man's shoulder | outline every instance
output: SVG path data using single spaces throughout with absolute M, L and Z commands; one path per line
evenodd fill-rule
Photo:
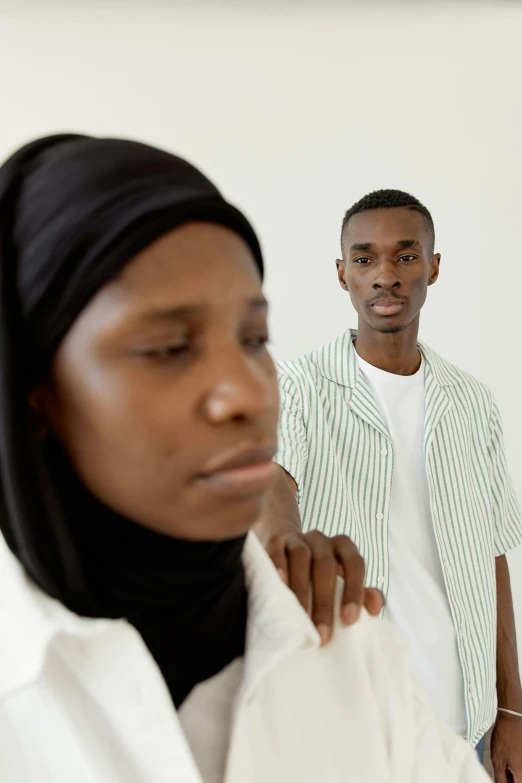
M 462 369 L 442 356 L 429 346 L 423 343 L 419 343 L 420 348 L 438 383 L 450 390 L 454 388 L 457 393 L 462 391 L 470 393 L 473 397 L 482 399 L 484 403 L 491 405 L 492 399 L 492 395 L 488 386 L 470 373 Z
M 279 384 L 282 390 L 295 388 L 301 392 L 309 391 L 315 388 L 317 384 L 318 370 L 311 357 L 311 353 L 295 359 L 279 361 L 276 366 L 278 379 Z
M 277 364 L 277 370 L 280 381 L 289 380 L 294 383 L 315 386 L 320 378 L 337 381 L 339 376 L 346 373 L 349 363 L 350 347 L 353 339 L 350 329 L 327 343 L 294 359 L 281 360 Z

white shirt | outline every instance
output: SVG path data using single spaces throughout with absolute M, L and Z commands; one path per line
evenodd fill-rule
M 251 534 L 244 553 L 250 604 L 246 648 L 239 687 L 234 692 L 224 783 L 418 783 L 485 783 L 488 779 L 472 748 L 438 721 L 413 675 L 406 644 L 392 627 L 365 615 L 353 628 L 338 628 L 331 644 L 320 649 L 318 633 L 292 593 L 283 584 L 258 540 Z M 42 593 L 28 580 L 0 537 L 0 780 L 4 783 L 199 783 L 203 780 L 161 674 L 138 633 L 124 620 L 95 620 L 78 617 Z
M 191 692 L 178 711 L 179 719 L 204 783 L 220 783 L 224 780 L 228 749 L 232 732 L 234 702 L 244 674 L 244 661 L 239 657 L 211 679 L 201 683 Z
M 403 376 L 386 372 L 368 363 L 357 354 L 358 364 L 372 392 L 393 444 L 393 474 L 390 502 L 388 543 L 390 563 L 389 588 L 384 616 L 392 622 L 410 642 L 417 670 L 435 709 L 454 731 L 465 737 L 467 724 L 462 667 L 457 649 L 457 637 L 449 603 L 433 524 L 424 450 L 425 396 L 425 364 L 422 358 L 420 369 L 412 376 Z

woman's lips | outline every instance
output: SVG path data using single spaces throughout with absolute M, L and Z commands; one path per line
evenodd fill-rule
M 234 497 L 242 497 L 258 494 L 265 491 L 273 481 L 276 471 L 276 465 L 272 460 L 276 452 L 276 444 L 270 444 L 259 447 L 243 446 L 224 453 L 213 459 L 196 480 L 210 490 L 222 495 Z
M 381 299 L 372 304 L 374 311 L 383 316 L 392 316 L 398 314 L 402 310 L 404 306 L 404 302 L 399 301 L 395 299 Z
M 244 497 L 261 493 L 268 489 L 275 476 L 276 470 L 276 464 L 270 460 L 260 463 L 252 464 L 237 468 L 226 469 L 203 475 L 197 481 L 210 490 L 219 494 L 232 497 Z

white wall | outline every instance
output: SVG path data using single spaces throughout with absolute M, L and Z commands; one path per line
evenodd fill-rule
M 327 340 L 355 321 L 347 296 L 337 288 L 334 266 L 342 212 L 364 193 L 382 186 L 411 190 L 433 210 L 443 262 L 441 279 L 431 293 L 423 318 L 422 337 L 450 359 L 488 383 L 496 394 L 506 425 L 507 450 L 518 495 L 522 498 L 522 367 L 520 341 L 522 316 L 521 151 L 522 128 L 521 75 L 522 9 L 515 3 L 412 4 L 280 3 L 117 2 L 33 3 L 22 0 L 0 0 L 0 156 L 38 134 L 64 129 L 138 137 L 182 153 L 204 167 L 230 197 L 250 213 L 264 240 L 268 269 L 267 290 L 273 306 L 274 351 L 278 357 L 293 356 Z M 520 641 L 522 637 L 522 553 L 510 557 Z

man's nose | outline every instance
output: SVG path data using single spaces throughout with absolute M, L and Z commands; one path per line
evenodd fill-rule
M 377 265 L 376 275 L 373 282 L 373 288 L 377 290 L 380 289 L 390 290 L 394 288 L 400 287 L 401 283 L 398 275 L 397 266 L 394 261 L 384 260 Z

